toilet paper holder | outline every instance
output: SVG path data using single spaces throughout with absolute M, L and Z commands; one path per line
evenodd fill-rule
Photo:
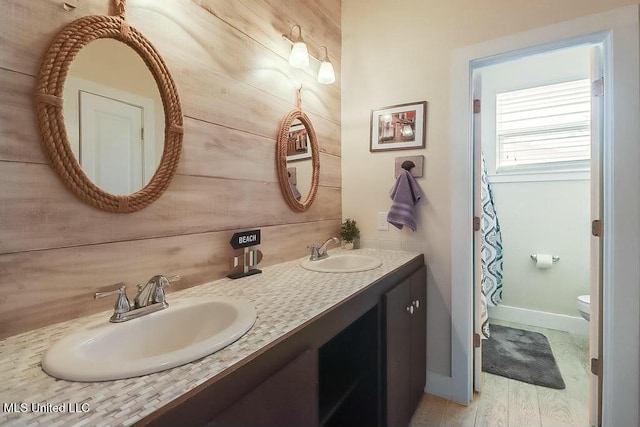
M 556 255 L 555 255 L 553 256 L 552 257 L 552 262 L 558 262 L 560 259 L 560 257 Z M 531 254 L 530 256 L 532 260 L 537 262 L 537 254 Z

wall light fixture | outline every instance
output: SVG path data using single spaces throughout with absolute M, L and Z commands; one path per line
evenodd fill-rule
M 290 37 L 283 33 L 282 37 L 293 44 L 289 58 L 290 65 L 296 68 L 303 69 L 309 65 L 309 58 L 311 57 L 320 63 L 319 69 L 317 77 L 317 81 L 322 84 L 330 84 L 335 82 L 335 72 L 332 64 L 329 59 L 327 47 L 322 45 L 320 49 L 324 49 L 321 59 L 319 59 L 315 56 L 310 54 L 307 47 L 302 38 L 301 27 L 298 25 L 294 25 L 291 30 Z M 293 33 L 296 28 L 298 28 L 298 36 L 294 38 Z
M 328 52 L 326 46 L 322 46 L 321 49 L 324 48 L 324 55 L 320 61 L 320 65 L 317 78 L 318 82 L 322 84 L 330 84 L 335 82 L 335 74 L 334 69 L 332 64 L 328 58 Z
M 296 68 L 302 69 L 306 68 L 309 64 L 309 55 L 307 47 L 302 38 L 301 27 L 298 25 L 294 25 L 291 30 L 291 38 L 286 38 L 293 43 L 292 49 L 289 58 L 289 64 Z M 293 40 L 293 32 L 296 27 L 298 28 L 298 37 Z M 284 34 L 283 37 L 287 37 Z

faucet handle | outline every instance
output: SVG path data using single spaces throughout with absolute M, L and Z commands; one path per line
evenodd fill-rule
M 166 287 L 170 286 L 169 281 L 163 282 L 165 281 L 161 281 L 156 287 L 154 291 L 153 300 L 154 303 L 158 303 L 162 304 L 167 305 L 166 300 L 165 287 Z
M 126 285 L 122 282 L 114 284 L 99 288 L 94 294 L 94 299 L 98 299 L 118 293 L 120 294 L 126 292 Z
M 160 275 L 156 275 L 149 279 L 149 280 L 147 284 L 155 284 L 156 286 L 166 281 L 168 283 L 164 283 L 163 286 L 168 286 L 169 281 L 170 282 L 176 282 L 181 280 L 181 276 L 179 275 L 175 275 L 167 277 L 168 276 Z
M 94 299 L 98 299 L 118 293 L 118 298 L 114 306 L 114 314 L 111 318 L 117 317 L 122 314 L 130 311 L 131 307 L 130 303 L 126 294 L 126 285 L 121 282 L 114 285 L 104 288 L 99 289 L 99 292 L 94 292 Z
M 153 301 L 155 303 L 160 303 L 164 305 L 167 305 L 166 301 L 165 288 L 170 286 L 170 283 L 179 281 L 182 278 L 178 275 L 168 277 L 164 276 L 157 276 L 157 281 L 156 286 L 154 290 Z
M 311 250 L 310 260 L 317 260 L 319 256 L 319 251 L 320 245 L 316 243 L 312 243 L 309 247 Z

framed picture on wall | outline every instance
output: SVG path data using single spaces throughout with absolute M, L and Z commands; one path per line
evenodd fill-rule
M 287 146 L 287 161 L 293 161 L 311 158 L 311 147 L 306 129 L 303 124 L 298 122 L 298 123 L 292 125 L 289 130 L 289 136 Z
M 426 101 L 412 103 L 395 105 L 371 111 L 370 152 L 382 151 L 423 148 L 425 147 L 426 134 L 426 115 L 427 105 Z

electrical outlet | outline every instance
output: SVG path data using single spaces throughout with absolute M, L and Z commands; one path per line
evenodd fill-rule
M 389 224 L 387 221 L 387 212 L 378 212 L 377 215 L 377 230 L 380 231 L 388 231 L 389 229 Z

